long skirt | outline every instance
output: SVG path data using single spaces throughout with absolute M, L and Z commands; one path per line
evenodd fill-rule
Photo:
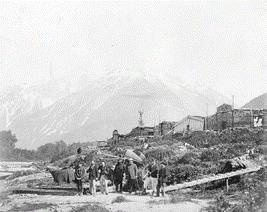
M 105 176 L 103 174 L 100 178 L 100 189 L 101 193 L 105 193 L 104 192 L 107 194 L 108 193 L 107 190 L 107 181 Z

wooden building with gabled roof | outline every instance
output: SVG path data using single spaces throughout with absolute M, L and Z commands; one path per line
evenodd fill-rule
M 179 133 L 187 131 L 187 132 L 192 131 L 203 131 L 205 128 L 205 118 L 200 116 L 193 116 L 189 115 L 187 116 L 178 122 L 174 125 L 174 131 L 175 133 Z

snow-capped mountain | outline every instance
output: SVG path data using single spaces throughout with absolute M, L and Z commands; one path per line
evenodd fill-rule
M 9 128 L 17 135 L 18 141 L 18 147 L 35 148 L 46 143 L 63 139 L 66 143 L 105 140 L 111 136 L 113 130 L 116 129 L 121 133 L 127 133 L 137 125 L 139 115 L 138 110 L 142 107 L 144 111 L 143 118 L 145 125 L 150 126 L 156 125 L 161 121 L 178 121 L 188 115 L 196 115 L 205 116 L 207 112 L 207 105 L 209 105 L 209 114 L 214 113 L 217 106 L 223 103 L 231 103 L 231 101 L 219 93 L 209 88 L 201 89 L 195 89 L 191 86 L 187 86 L 184 82 L 177 77 L 169 76 L 162 73 L 152 74 L 126 70 L 114 70 L 103 76 L 88 83 L 86 87 L 57 100 L 49 106 L 37 110 L 33 113 L 11 122 Z
M 38 85 L 30 86 L 25 84 L 12 86 L 0 92 L 0 129 L 2 130 L 10 128 L 11 123 L 15 124 L 14 123 L 24 118 L 37 112 L 41 111 L 46 108 L 53 104 L 59 99 L 73 92 L 73 87 L 70 81 L 65 78 L 60 78 L 62 79 L 51 80 L 42 83 Z

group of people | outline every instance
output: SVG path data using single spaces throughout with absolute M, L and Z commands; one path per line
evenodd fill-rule
M 143 190 L 143 194 L 145 194 L 149 184 L 151 184 L 152 194 L 153 197 L 156 192 L 156 196 L 159 197 L 161 192 L 162 196 L 166 195 L 165 194 L 165 190 L 167 179 L 167 172 L 166 165 L 168 165 L 164 162 L 161 162 L 159 166 L 157 165 L 155 160 L 153 160 L 153 162 L 147 166 L 145 167 L 146 173 L 144 177 L 143 176 L 144 183 Z
M 78 155 L 77 153 L 76 159 L 72 165 L 73 165 L 75 170 L 74 175 L 75 177 L 75 181 L 77 185 L 78 194 L 76 194 L 82 196 L 84 192 L 83 181 L 84 177 L 85 179 L 85 174 L 88 173 L 89 189 L 89 193 L 93 195 L 96 195 L 96 181 L 99 180 L 100 182 L 100 189 L 102 194 L 108 194 L 107 187 L 107 181 L 108 169 L 106 166 L 104 161 L 102 162 L 101 163 L 99 167 L 96 167 L 95 162 L 91 161 L 90 167 L 86 168 L 85 165 L 85 160 L 83 156 L 82 154 L 81 156 L 81 149 L 80 147 L 77 151 Z
M 166 194 L 164 189 L 166 185 L 167 178 L 166 163 L 162 162 L 158 166 L 155 160 L 149 162 L 145 167 L 143 166 L 137 167 L 132 158 L 126 159 L 118 158 L 116 163 L 114 169 L 113 169 L 109 169 L 103 161 L 101 163 L 98 167 L 93 160 L 88 168 L 84 167 L 83 158 L 79 155 L 81 155 L 81 150 L 79 147 L 78 151 L 78 155 L 75 164 L 75 179 L 77 186 L 78 191 L 78 195 L 83 195 L 83 185 L 82 181 L 86 173 L 88 173 L 89 187 L 89 194 L 96 195 L 96 183 L 99 179 L 100 183 L 100 190 L 102 194 L 108 195 L 107 185 L 108 179 L 112 180 L 115 186 L 116 192 L 121 193 L 124 191 L 137 194 L 137 191 L 143 189 L 142 194 L 147 194 L 147 190 L 150 185 L 152 190 L 152 195 L 160 196 L 160 191 L 163 197 Z M 112 177 L 110 174 L 110 170 L 112 170 Z

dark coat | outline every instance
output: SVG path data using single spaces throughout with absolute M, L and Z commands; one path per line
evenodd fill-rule
M 98 170 L 99 172 L 99 178 L 104 175 L 106 178 L 107 180 L 108 176 L 108 168 L 105 166 L 101 166 L 103 165 L 99 166 Z
M 114 178 L 117 179 L 121 179 L 121 180 L 123 179 L 123 175 L 125 172 L 125 168 L 123 164 L 121 163 L 117 163 L 114 169 Z
M 98 171 L 96 166 L 94 165 L 95 166 L 90 166 L 87 171 L 88 174 L 89 172 L 89 180 L 95 180 L 98 176 Z
M 161 183 L 166 183 L 167 181 L 167 171 L 165 166 L 164 168 L 160 168 L 159 172 L 159 176 L 158 181 Z
M 153 164 L 149 167 L 150 175 L 151 177 L 156 178 L 157 178 L 158 170 L 158 166 L 154 164 Z
M 75 180 L 82 180 L 84 178 L 85 170 L 83 166 L 79 167 L 79 166 L 75 168 Z

